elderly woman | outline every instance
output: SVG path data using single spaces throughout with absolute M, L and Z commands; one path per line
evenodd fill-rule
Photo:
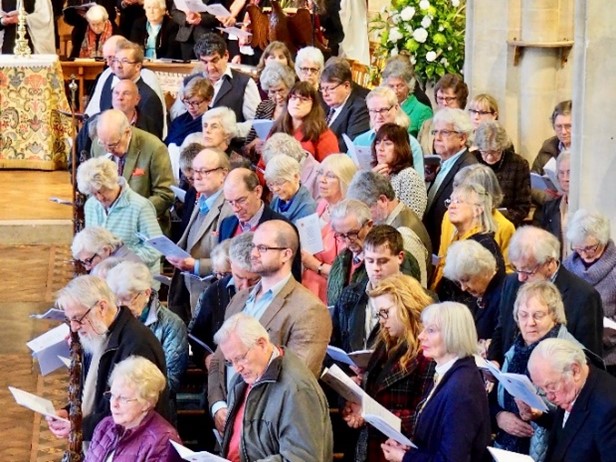
M 573 215 L 567 230 L 567 239 L 573 251 L 563 262 L 564 267 L 593 286 L 601 294 L 604 316 L 616 322 L 616 248 L 613 241 L 610 237 L 610 222 L 606 216 L 580 209 Z M 607 369 L 612 375 L 616 375 L 616 330 L 611 328 L 604 328 L 603 341 L 603 356 Z
M 325 303 L 327 303 L 327 279 L 334 261 L 336 257 L 345 246 L 343 242 L 339 242 L 336 238 L 331 223 L 330 208 L 344 199 L 349 185 L 357 169 L 350 157 L 345 154 L 333 154 L 325 159 L 321 164 L 319 174 L 319 187 L 321 199 L 318 203 L 316 212 L 320 218 L 321 226 L 321 232 L 324 250 L 314 255 L 302 250 L 302 263 L 304 267 L 301 283 L 309 289 Z
M 146 15 L 136 20 L 131 30 L 130 41 L 143 46 L 145 57 L 150 59 L 173 58 L 181 58 L 180 46 L 176 39 L 178 30 L 178 26 L 167 13 L 166 4 L 164 0 L 143 0 L 143 7 Z
M 324 68 L 324 57 L 321 51 L 315 47 L 309 46 L 301 49 L 297 52 L 295 64 L 295 71 L 301 82 L 308 82 L 313 88 L 317 92 L 319 88 L 321 75 Z
M 299 82 L 292 87 L 287 97 L 287 103 L 280 116 L 274 123 L 270 133 L 272 134 L 280 132 L 294 136 L 301 144 L 304 149 L 309 152 L 320 162 L 331 154 L 339 152 L 337 137 L 327 126 L 323 109 L 320 104 L 316 91 L 312 85 L 306 82 Z
M 431 385 L 434 372 L 434 363 L 423 355 L 418 338 L 421 328 L 421 311 L 432 302 L 417 280 L 410 276 L 399 274 L 383 279 L 377 287 L 369 291 L 370 303 L 378 318 L 379 328 L 374 350 L 363 377 L 362 386 L 370 396 L 402 420 L 401 429 L 403 434 L 412 439 L 415 413 L 422 397 Z M 383 434 L 371 426 L 366 425 L 361 415 L 361 405 L 347 402 L 342 414 L 349 427 L 361 429 L 354 460 L 358 462 L 370 461 L 376 462 L 385 460 L 380 446 L 386 439 Z
M 280 41 L 272 41 L 263 51 L 263 52 L 256 67 L 256 72 L 257 78 L 256 78 L 262 99 L 265 100 L 269 98 L 267 91 L 263 87 L 261 83 L 261 76 L 264 69 L 271 63 L 278 63 L 288 68 L 293 72 L 294 78 L 296 78 L 293 59 L 291 53 L 286 44 Z M 290 88 L 293 85 L 289 85 Z
M 262 160 L 265 166 L 273 157 L 280 155 L 285 155 L 294 159 L 300 164 L 300 180 L 302 185 L 308 189 L 315 200 L 319 198 L 318 172 L 320 164 L 309 152 L 305 151 L 299 141 L 291 136 L 284 133 L 275 133 L 265 142 L 262 153 Z
M 174 208 L 181 220 L 180 227 L 174 230 L 174 242 L 179 241 L 190 220 L 197 198 L 197 193 L 194 187 L 194 172 L 192 166 L 193 159 L 205 148 L 201 143 L 188 143 L 181 149 L 179 159 L 180 177 L 179 188 L 186 191 L 183 201 L 176 197 Z
M 263 100 L 257 107 L 255 115 L 255 119 L 277 120 L 282 113 L 287 103 L 287 95 L 295 83 L 296 76 L 293 70 L 289 67 L 276 61 L 268 63 L 260 74 L 260 84 L 262 89 L 267 93 L 268 99 Z M 253 126 L 247 136 L 245 149 L 252 160 L 258 158 L 261 151 L 263 140 L 257 137 L 257 134 Z
M 137 237 L 137 233 L 148 238 L 162 236 L 162 231 L 156 218 L 156 212 L 151 202 L 147 199 L 132 191 L 124 178 L 118 177 L 117 166 L 114 162 L 102 157 L 87 160 L 80 165 L 77 171 L 77 182 L 79 191 L 83 194 L 90 196 L 84 206 L 86 227 L 103 227 L 123 242 L 147 265 L 153 275 L 160 274 L 160 253 Z
M 563 151 L 569 151 L 571 146 L 572 120 L 572 100 L 568 100 L 560 102 L 556 105 L 550 118 L 552 126 L 556 135 L 548 139 L 544 142 L 532 165 L 532 171 L 542 175 L 545 173 L 543 168 L 548 161 L 553 158 L 557 159 Z
M 170 441 L 181 443 L 181 439 L 173 426 L 154 410 L 160 395 L 166 385 L 165 377 L 151 361 L 140 356 L 131 356 L 116 364 L 109 378 L 110 390 L 105 393 L 105 397 L 110 401 L 111 415 L 105 418 L 96 426 L 93 437 L 85 456 L 85 462 L 168 462 L 177 460 L 177 454 Z
M 448 251 L 443 273 L 445 278 L 458 284 L 461 290 L 466 292 L 476 299 L 476 303 L 469 307 L 473 316 L 479 340 L 480 352 L 485 356 L 494 331 L 498 323 L 499 309 L 501 293 L 506 274 L 503 268 L 497 265 L 497 260 L 491 252 L 477 241 L 470 239 L 453 243 Z
M 74 236 L 71 248 L 73 259 L 80 262 L 87 271 L 91 271 L 100 263 L 110 257 L 116 257 L 132 261 L 141 262 L 141 260 L 131 249 L 109 231 L 102 227 L 86 227 Z
M 110 269 L 105 277 L 110 288 L 115 295 L 119 305 L 128 307 L 133 315 L 151 330 L 160 342 L 164 351 L 167 368 L 167 377 L 172 396 L 179 390 L 180 382 L 188 363 L 188 348 L 186 327 L 182 321 L 177 315 L 161 305 L 156 291 L 152 290 L 153 280 L 151 275 L 143 263 L 125 261 Z
M 80 45 L 74 43 L 74 50 L 71 54 L 72 57 L 87 58 L 103 58 L 103 45 L 107 39 L 116 33 L 116 25 L 109 20 L 109 15 L 106 9 L 100 5 L 94 5 L 89 8 L 85 14 L 85 18 L 87 22 L 87 26 L 83 40 Z
M 517 336 L 511 348 L 505 353 L 502 369 L 505 372 L 528 375 L 528 360 L 535 347 L 544 339 L 557 338 L 569 340 L 581 346 L 567 330 L 564 306 L 559 290 L 549 281 L 529 282 L 522 285 L 515 300 L 513 313 L 520 332 Z M 495 417 L 498 428 L 495 441 L 495 447 L 519 453 L 530 455 L 534 461 L 541 462 L 545 459 L 547 444 L 547 433 L 545 429 L 522 418 L 514 398 L 499 384 L 491 411 Z
M 530 211 L 531 201 L 530 173 L 528 163 L 525 159 L 513 152 L 511 143 L 504 128 L 494 121 L 487 121 L 480 124 L 476 129 L 474 142 L 478 150 L 477 158 L 479 162 L 490 167 L 496 175 L 503 194 L 503 198 L 500 208 L 503 213 L 516 227 L 520 226 Z
M 407 132 L 404 128 L 392 123 L 386 123 L 379 128 L 372 144 L 372 159 L 373 171 L 387 177 L 390 181 L 398 199 L 417 214 L 419 218 L 423 217 L 427 202 L 427 193 L 423 177 L 414 168 Z
M 381 86 L 374 89 L 366 96 L 366 103 L 369 113 L 371 130 L 359 135 L 353 140 L 353 144 L 360 147 L 367 146 L 371 146 L 376 136 L 376 132 L 386 123 L 394 123 L 402 127 L 408 127 L 410 122 L 407 115 L 403 112 L 399 105 L 395 94 L 393 90 L 385 86 Z M 410 143 L 415 170 L 423 176 L 424 166 L 423 152 L 419 143 L 414 136 L 409 134 L 408 138 Z
M 316 212 L 316 204 L 309 191 L 300 184 L 300 165 L 296 160 L 290 157 L 279 155 L 270 160 L 267 165 L 265 171 L 265 178 L 268 187 L 274 195 L 270 208 L 286 217 L 289 221 L 293 222 L 298 219 L 312 214 Z
M 397 98 L 397 102 L 410 120 L 410 124 L 408 130 L 413 137 L 417 137 L 419 130 L 424 122 L 432 117 L 432 111 L 431 106 L 419 101 L 415 92 L 427 99 L 417 84 L 417 82 L 412 63 L 408 57 L 404 56 L 397 56 L 389 59 L 383 71 L 382 76 L 384 84 L 395 92 Z
M 429 305 L 421 314 L 423 329 L 418 338 L 424 356 L 437 362 L 433 387 L 425 399 L 419 404 L 413 441 L 417 448 L 405 447 L 389 439 L 382 447 L 386 460 L 396 462 L 410 462 L 416 460 L 479 461 L 487 460 L 487 446 L 490 442 L 490 414 L 483 380 L 475 364 L 474 356 L 477 346 L 477 338 L 472 317 L 467 307 L 461 304 L 451 302 Z
M 198 134 L 193 134 L 186 138 L 185 144 L 192 142 L 197 142 L 201 144 L 206 148 L 216 148 L 226 152 L 229 156 L 236 155 L 231 146 L 232 139 L 237 136 L 237 121 L 235 113 L 230 109 L 226 107 L 216 107 L 205 112 L 202 116 L 202 133 Z

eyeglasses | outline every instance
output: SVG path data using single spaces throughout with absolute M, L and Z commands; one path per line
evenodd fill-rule
M 480 151 L 481 155 L 486 156 L 491 156 L 495 157 L 500 155 L 503 152 L 501 151 L 491 150 L 493 151 Z
M 345 241 L 343 240 L 353 241 L 357 240 L 361 232 L 365 225 L 364 223 L 358 230 L 350 231 L 346 233 L 341 233 L 335 232 L 334 235 L 335 239 L 339 241 Z
M 341 82 L 331 87 L 327 87 L 321 86 L 319 90 L 322 94 L 328 94 L 330 93 L 343 84 L 343 82 Z
M 271 250 L 275 250 L 280 251 L 285 250 L 289 247 L 280 247 L 268 246 L 263 244 L 259 244 L 255 245 L 256 244 L 251 244 L 251 249 L 254 250 L 256 249 L 259 254 L 262 254 L 267 252 Z
M 232 367 L 236 364 L 245 364 L 248 354 L 254 346 L 253 344 L 243 355 L 242 355 L 230 360 L 225 360 L 225 365 L 228 367 Z
M 327 178 L 325 179 L 334 180 L 338 180 L 338 177 L 332 172 L 328 171 L 326 172 L 321 169 L 318 169 L 316 173 L 317 173 L 317 176 Z
M 376 312 L 374 318 L 377 319 L 387 320 L 389 317 L 389 313 L 392 308 L 393 307 L 388 307 L 390 308 L 385 308 L 378 310 L 377 314 Z
M 437 130 L 435 129 L 430 131 L 431 135 L 435 137 L 441 136 L 444 137 L 448 137 L 454 134 L 460 134 L 460 132 L 459 131 L 451 130 Z
M 299 69 L 302 73 L 307 74 L 317 74 L 320 72 L 320 68 L 310 67 L 299 67 Z
M 248 198 L 249 197 L 245 196 L 235 200 L 227 200 L 227 203 L 232 207 L 237 207 L 235 206 L 241 207 L 247 204 Z
M 300 101 L 298 102 L 305 103 L 310 102 L 313 100 L 309 97 L 305 97 L 297 94 L 292 94 L 291 96 L 290 94 L 289 100 Z
M 445 207 L 448 208 L 453 205 L 461 205 L 463 204 L 475 206 L 481 206 L 481 204 L 469 202 L 459 198 L 449 198 L 444 200 Z
M 97 140 L 97 143 L 102 147 L 106 149 L 111 150 L 116 148 L 120 145 L 122 141 L 122 136 L 118 141 L 111 143 L 107 143 L 103 141 L 100 139 Z
M 393 107 L 394 106 L 389 106 L 391 107 L 376 109 L 370 109 L 367 111 L 371 114 L 382 115 L 388 113 Z
M 130 306 L 144 293 L 143 291 L 137 293 L 128 300 L 127 302 L 125 298 L 123 298 L 117 297 L 117 301 L 119 305 L 124 306 Z
M 457 96 L 447 97 L 449 96 L 438 96 L 436 97 L 437 103 L 446 103 L 448 104 L 452 102 L 457 101 Z
M 468 112 L 473 115 L 481 115 L 481 116 L 485 115 L 494 114 L 494 111 L 487 111 L 472 109 L 468 109 Z
M 601 244 L 597 242 L 597 244 L 589 246 L 583 247 L 575 247 L 571 246 L 572 251 L 576 252 L 579 254 L 583 253 L 586 254 L 595 254 L 599 248 Z
M 523 275 L 527 277 L 533 276 L 541 268 L 542 264 L 538 264 L 531 270 L 525 270 L 516 268 L 515 265 L 512 265 L 514 270 L 517 274 Z
M 114 395 L 111 391 L 107 391 L 103 393 L 103 397 L 108 400 L 110 401 L 114 400 L 119 402 L 122 404 L 126 404 L 130 402 L 133 402 L 138 401 L 138 398 L 129 398 L 122 396 L 118 396 Z
M 287 183 L 288 183 L 288 180 L 278 180 L 280 181 L 272 182 L 267 182 L 267 185 L 270 190 L 274 190 L 278 189 L 282 187 Z
M 88 309 L 81 317 L 77 319 L 73 319 L 67 318 L 65 320 L 66 323 L 70 325 L 74 323 L 75 324 L 77 324 L 80 328 L 85 322 L 85 320 L 93 308 L 97 306 L 100 302 L 101 301 L 97 301 L 96 303 L 89 308 Z
M 557 131 L 570 131 L 572 128 L 572 124 L 555 124 L 554 126 L 554 130 Z
M 194 108 L 199 106 L 205 102 L 205 99 L 197 100 L 192 100 L 182 99 L 182 101 L 186 106 Z
M 193 169 L 193 176 L 200 176 L 207 177 L 212 173 L 218 170 L 222 170 L 222 167 L 216 167 L 218 168 L 208 169 Z
M 121 59 L 114 58 L 112 61 L 114 63 L 121 63 L 122 65 L 135 64 L 139 62 L 137 61 L 131 61 L 125 58 Z
M 80 260 L 78 259 L 74 261 L 80 262 L 84 267 L 91 267 L 93 262 L 95 258 L 99 257 L 99 255 L 100 254 L 96 253 L 90 257 L 83 260 Z
M 520 321 L 525 321 L 529 319 L 530 318 L 538 323 L 547 317 L 549 313 L 545 312 L 536 312 L 532 313 L 522 312 L 518 312 L 517 315 L 517 319 Z

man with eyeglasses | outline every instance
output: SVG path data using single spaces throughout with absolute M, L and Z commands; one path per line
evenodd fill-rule
M 92 157 L 99 157 L 106 156 L 115 162 L 118 167 L 118 175 L 125 179 L 132 190 L 151 201 L 154 206 L 161 228 L 167 236 L 170 232 L 170 220 L 169 209 L 173 202 L 174 195 L 170 187 L 173 183 L 173 178 L 170 159 L 166 146 L 152 134 L 131 126 L 124 112 L 112 109 L 102 113 L 98 118 L 97 125 L 97 142 L 92 144 Z
M 108 378 L 115 364 L 133 355 L 141 356 L 151 361 L 166 375 L 166 365 L 163 351 L 160 343 L 148 328 L 138 321 L 126 307 L 118 307 L 115 303 L 115 297 L 104 280 L 98 277 L 86 275 L 75 278 L 59 291 L 56 301 L 57 306 L 63 310 L 71 330 L 78 334 L 85 354 L 82 371 L 82 390 L 83 438 L 85 443 L 91 441 L 95 427 L 103 418 L 110 415 L 110 404 L 102 395 L 109 389 Z M 70 423 L 47 417 L 47 422 L 52 433 L 59 438 L 67 438 L 71 430 Z M 168 389 L 164 390 L 157 404 L 157 411 L 167 419 L 170 415 Z M 55 411 L 59 417 L 68 418 L 67 408 Z
M 299 253 L 299 239 L 296 231 L 290 223 L 279 220 L 271 220 L 259 225 L 253 236 L 251 259 L 252 271 L 261 276 L 261 281 L 252 289 L 248 289 L 238 292 L 227 308 L 226 318 L 241 312 L 257 318 L 267 330 L 273 343 L 286 347 L 300 357 L 312 372 L 317 376 L 320 372 L 326 349 L 331 333 L 331 319 L 327 309 L 319 298 L 299 283 L 292 275 L 292 265 L 295 255 Z M 237 369 L 226 368 L 220 346 L 216 351 L 210 364 L 208 379 L 208 401 L 217 430 L 222 431 L 227 415 L 227 390 Z
M 530 226 L 523 226 L 516 231 L 509 244 L 509 257 L 516 273 L 508 276 L 505 280 L 500 301 L 498 325 L 494 332 L 488 352 L 488 358 L 502 364 L 504 353 L 509 350 L 517 333 L 517 328 L 513 316 L 513 307 L 519 288 L 526 282 L 547 280 L 553 282 L 562 296 L 567 322 L 567 330 L 586 348 L 602 358 L 603 312 L 602 302 L 598 292 L 589 284 L 560 265 L 560 244 L 557 238 L 545 230 Z
M 326 121 L 331 130 L 336 134 L 341 152 L 347 152 L 348 148 L 342 137 L 344 133 L 352 140 L 358 135 L 369 129 L 369 116 L 366 104 L 365 98 L 353 91 L 352 73 L 348 63 L 336 60 L 326 66 L 321 76 L 320 87 L 321 96 L 326 105 Z
M 229 418 L 225 425 L 222 446 L 222 456 L 233 462 L 264 460 L 294 460 L 306 462 L 320 462 L 333 460 L 333 436 L 327 401 L 317 380 L 291 347 L 278 344 L 276 337 L 254 318 L 241 312 L 227 319 L 215 337 L 223 356 L 238 371 L 229 387 Z
M 423 218 L 423 222 L 431 238 L 433 249 L 438 249 L 440 244 L 441 224 L 447 208 L 444 201 L 451 196 L 453 189 L 453 181 L 457 172 L 468 165 L 477 163 L 477 158 L 468 151 L 469 137 L 472 132 L 472 125 L 468 114 L 460 109 L 445 108 L 438 111 L 432 120 L 432 133 L 434 137 L 434 148 L 440 159 L 440 166 L 436 175 L 428 187 L 428 204 Z
M 201 151 L 193 160 L 192 167 L 194 186 L 199 197 L 193 211 L 187 227 L 177 244 L 191 255 L 187 258 L 167 257 L 167 259 L 175 268 L 169 290 L 169 308 L 183 319 L 187 325 L 192 318 L 199 294 L 208 287 L 210 281 L 203 281 L 199 279 L 212 273 L 211 251 L 218 242 L 218 235 L 221 221 L 233 213 L 230 206 L 225 200 L 222 189 L 227 175 L 231 168 L 227 155 L 222 151 L 215 149 L 209 148 Z

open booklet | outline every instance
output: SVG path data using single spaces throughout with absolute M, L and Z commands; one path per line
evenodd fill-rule
M 536 388 L 527 376 L 522 374 L 508 373 L 501 372 L 491 361 L 487 361 L 479 356 L 475 355 L 475 362 L 479 368 L 486 369 L 499 381 L 510 395 L 521 400 L 533 408 L 545 412 L 550 411 L 543 400 L 538 394 Z
M 59 357 L 70 357 L 70 352 L 69 347 L 66 339 L 70 332 L 68 324 L 62 324 L 27 342 L 27 346 L 33 351 L 33 356 L 37 359 L 42 375 L 46 375 L 56 370 L 64 365 Z
M 321 376 L 321 380 L 328 384 L 328 385 L 348 401 L 353 402 L 362 406 L 362 415 L 363 419 L 390 438 L 402 444 L 413 447 L 416 447 L 411 440 L 401 433 L 401 419 L 392 413 L 372 398 L 358 385 L 340 369 L 336 364 L 329 368 L 325 368 Z
M 269 119 L 254 119 L 252 122 L 252 127 L 256 131 L 257 137 L 263 140 L 266 140 L 269 134 L 274 123 L 274 121 Z
M 544 175 L 540 175 L 534 172 L 530 173 L 531 181 L 531 188 L 535 189 L 544 190 L 561 191 L 557 176 L 557 166 L 555 158 L 551 158 L 543 167 Z
M 300 237 L 301 249 L 304 250 L 313 255 L 324 250 L 324 245 L 321 232 L 321 225 L 319 216 L 315 213 L 298 219 L 294 223 L 297 228 Z
M 59 321 L 64 321 L 66 318 L 64 311 L 60 309 L 56 308 L 49 308 L 45 313 L 39 314 L 33 314 L 29 317 L 36 319 L 41 319 Z
M 179 455 L 183 460 L 194 462 L 229 462 L 228 460 L 206 451 L 195 452 L 184 446 L 174 441 L 170 441 L 173 446 Z
M 372 154 L 370 146 L 358 146 L 354 145 L 352 141 L 348 135 L 344 134 L 343 133 L 342 137 L 347 147 L 347 153 L 351 158 L 356 165 L 360 170 L 372 170 Z
M 57 416 L 52 402 L 46 399 L 17 388 L 9 386 L 9 389 L 17 403 L 18 404 L 42 415 L 52 417 L 57 420 L 68 422 L 67 419 Z
M 327 349 L 327 354 L 335 361 L 350 365 L 354 365 L 365 370 L 374 351 L 369 349 L 356 351 L 349 353 L 346 352 L 342 349 L 328 344 Z
M 486 447 L 496 462 L 535 462 L 530 456 L 500 449 L 491 447 Z
M 179 258 L 189 258 L 190 254 L 183 249 L 178 246 L 172 241 L 167 237 L 163 235 L 151 238 L 148 237 L 140 233 L 136 233 L 137 237 L 142 241 L 148 245 L 154 248 L 166 257 Z

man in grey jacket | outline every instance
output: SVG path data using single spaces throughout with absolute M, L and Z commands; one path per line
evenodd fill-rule
M 232 461 L 272 460 L 300 460 L 306 462 L 321 462 L 333 459 L 333 437 L 327 402 L 314 375 L 295 354 L 272 343 L 266 330 L 257 319 L 243 313 L 237 313 L 226 320 L 214 338 L 226 360 L 232 364 L 237 371 L 229 388 L 229 413 L 224 429 L 223 446 L 223 456 Z

